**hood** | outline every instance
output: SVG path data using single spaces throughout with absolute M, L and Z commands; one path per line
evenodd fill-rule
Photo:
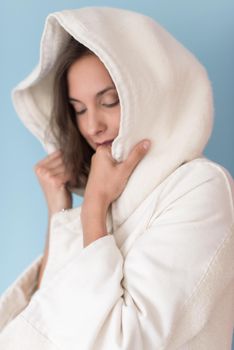
M 123 223 L 146 197 L 181 164 L 201 156 L 211 134 L 213 121 L 213 104 L 211 86 L 206 70 L 194 55 L 180 43 L 158 23 L 152 18 L 137 12 L 119 8 L 105 7 L 84 7 L 78 9 L 61 11 L 49 14 L 46 20 L 41 42 L 39 63 L 28 77 L 13 89 L 12 96 L 14 106 L 23 123 L 40 142 L 48 154 L 56 150 L 56 144 L 46 131 L 51 111 L 53 71 L 56 60 L 67 41 L 72 36 L 93 51 L 105 65 L 116 87 L 119 97 L 121 111 L 119 133 L 112 144 L 112 157 L 117 161 L 125 160 L 133 146 L 144 138 L 149 138 L 151 142 L 151 148 L 133 171 L 123 192 L 111 205 L 111 211 L 114 229 Z M 72 188 L 73 192 L 82 196 L 85 188 Z

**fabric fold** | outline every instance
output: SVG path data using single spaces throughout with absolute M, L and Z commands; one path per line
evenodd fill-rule
M 118 162 L 125 161 L 133 147 L 145 137 L 151 140 L 150 150 L 134 169 L 122 193 L 109 207 L 106 221 L 108 234 L 83 248 L 83 234 L 79 207 L 55 214 L 52 218 L 50 227 L 49 256 L 40 288 L 33 294 L 41 259 L 34 263 L 6 293 L 0 301 L 1 350 L 18 350 L 20 345 L 23 350 L 78 350 L 230 350 L 234 316 L 234 272 L 233 268 L 234 234 L 234 188 L 232 176 L 225 168 L 203 156 L 205 147 L 211 135 L 213 124 L 213 103 L 212 86 L 205 68 L 198 59 L 164 28 L 151 17 L 125 9 L 105 7 L 87 7 L 52 13 L 47 17 L 41 41 L 39 62 L 34 71 L 12 90 L 13 104 L 22 122 L 41 143 L 45 151 L 50 154 L 58 147 L 49 128 L 54 95 L 55 67 L 62 51 L 72 37 L 91 50 L 105 66 L 114 84 L 119 97 L 120 119 L 118 134 L 112 143 L 111 152 L 113 159 Z M 70 190 L 75 194 L 83 196 L 85 188 L 81 186 Z
M 0 299 L 0 333 L 6 325 L 13 319 L 27 306 L 35 292 L 37 287 L 39 272 L 42 263 L 43 255 L 39 255 L 20 275 L 7 289 L 2 295 Z
M 205 332 L 206 327 L 218 327 L 217 319 L 210 323 L 213 314 L 220 305 L 224 306 L 224 295 L 230 303 L 225 306 L 220 317 L 226 319 L 230 325 L 234 317 L 230 308 L 233 298 L 233 293 L 228 292 L 234 281 L 232 261 L 233 257 L 234 239 L 233 213 L 231 205 L 230 188 L 226 187 L 226 175 L 203 160 L 181 168 L 166 184 L 161 194 L 161 203 L 165 206 L 160 215 L 153 220 L 147 230 L 140 235 L 126 256 L 122 255 L 113 235 L 107 235 L 93 242 L 85 248 L 59 271 L 47 284 L 36 293 L 29 306 L 19 315 L 30 324 L 41 334 L 59 348 L 77 349 L 77 345 L 85 350 L 92 349 L 122 349 L 150 350 L 156 349 L 193 349 L 193 338 L 197 344 L 205 344 L 215 350 L 220 350 L 216 343 L 227 348 L 228 338 L 223 338 L 218 342 L 213 338 L 195 339 L 199 334 Z

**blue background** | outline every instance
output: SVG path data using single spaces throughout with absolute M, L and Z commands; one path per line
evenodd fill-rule
M 38 141 L 23 125 L 13 109 L 10 96 L 11 89 L 27 76 L 38 62 L 39 54 L 39 45 L 45 19 L 48 13 L 65 9 L 87 6 L 105 6 L 120 7 L 141 12 L 152 17 L 162 25 L 197 56 L 200 61 L 205 65 L 212 83 L 215 103 L 215 117 L 213 133 L 204 153 L 209 158 L 226 167 L 234 177 L 234 157 L 233 153 L 234 145 L 233 131 L 234 93 L 234 4 L 233 0 L 216 1 L 212 0 L 204 0 L 190 1 L 184 0 L 106 1 L 52 1 L 38 2 L 29 0 L 13 1 L 0 1 L 0 11 L 1 15 L 0 28 L 1 51 L 0 62 L 0 93 L 1 99 L 0 158 L 1 162 L 0 183 L 1 202 L 0 215 L 0 294 L 4 291 L 27 266 L 43 251 L 47 228 L 47 207 L 39 184 L 32 167 L 47 155 Z M 80 205 L 82 199 L 74 195 L 74 206 Z

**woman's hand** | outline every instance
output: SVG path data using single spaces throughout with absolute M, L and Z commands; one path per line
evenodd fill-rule
M 65 168 L 64 164 L 61 150 L 57 150 L 39 162 L 34 166 L 34 170 L 44 193 L 48 208 L 49 216 L 59 211 L 64 208 L 72 208 L 72 195 L 70 191 L 66 188 L 66 184 L 71 178 L 70 174 L 68 174 Z
M 118 163 L 112 158 L 110 145 L 102 145 L 97 148 L 96 152 L 91 159 L 91 167 L 84 195 L 84 199 L 81 212 L 81 220 L 83 232 L 83 242 L 85 247 L 98 239 L 107 235 L 106 218 L 108 207 L 115 199 L 117 199 L 124 189 L 131 174 L 139 162 L 144 156 L 148 149 L 143 148 L 143 144 L 145 139 L 134 146 L 126 160 L 120 163 Z
M 136 144 L 131 151 L 127 159 L 120 163 L 115 162 L 111 154 L 111 145 L 102 145 L 97 148 L 96 153 L 92 156 L 91 163 L 91 167 L 84 195 L 84 203 L 87 207 L 87 202 L 92 202 L 92 207 L 95 200 L 99 205 L 103 205 L 107 209 L 112 202 L 117 199 L 124 189 L 131 174 L 139 162 L 144 156 L 148 150 L 143 147 L 144 140 Z M 148 140 L 150 146 L 150 140 Z

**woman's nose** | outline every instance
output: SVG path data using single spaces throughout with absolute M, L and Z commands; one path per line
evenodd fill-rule
M 93 113 L 89 113 L 88 117 L 87 126 L 87 133 L 91 136 L 95 135 L 100 132 L 105 130 L 106 126 L 103 116 L 102 117 L 101 113 L 95 112 L 91 112 Z

